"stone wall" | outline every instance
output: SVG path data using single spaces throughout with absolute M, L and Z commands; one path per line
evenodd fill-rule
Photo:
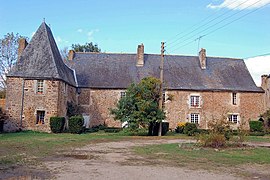
M 78 104 L 83 108 L 83 112 L 88 115 L 90 116 L 90 126 L 95 126 L 100 124 L 109 126 L 114 127 L 120 127 L 121 123 L 118 121 L 114 120 L 112 115 L 110 115 L 110 110 L 108 109 L 115 107 L 117 103 L 120 98 L 120 92 L 124 91 L 122 90 L 109 90 L 95 89 L 82 88 L 80 94 L 78 98 Z
M 66 116 L 66 107 L 67 101 L 76 101 L 76 88 L 72 87 L 61 81 L 49 80 L 44 80 L 44 94 L 36 94 L 36 80 L 24 80 L 24 91 L 23 106 L 22 125 L 22 129 L 34 130 L 41 131 L 50 131 L 49 122 L 50 117 L 55 116 Z M 22 108 L 22 90 L 23 78 L 8 78 L 8 88 L 6 102 L 6 111 L 10 118 L 10 121 L 14 122 L 19 127 L 21 127 L 20 117 Z M 45 117 L 44 124 L 36 124 L 37 115 L 37 111 L 45 111 Z
M 167 113 L 167 119 L 170 124 L 170 128 L 174 129 L 177 125 L 178 122 L 190 122 L 190 113 L 199 113 L 200 117 L 200 122 L 199 124 L 200 128 L 207 128 L 210 121 L 223 119 L 227 119 L 229 114 L 238 114 L 240 118 L 240 123 L 244 125 L 245 128 L 248 128 L 248 121 L 252 119 L 258 119 L 260 114 L 265 111 L 263 98 L 264 94 L 262 93 L 255 93 L 241 92 L 237 93 L 237 101 L 236 105 L 233 105 L 232 100 L 232 92 L 205 92 L 183 91 L 168 91 L 167 94 L 173 95 L 173 100 L 169 101 L 168 99 L 165 103 L 165 109 Z M 199 95 L 201 98 L 201 106 L 194 108 L 190 107 L 189 103 L 189 99 L 190 95 Z
M 248 121 L 252 119 L 258 119 L 259 115 L 265 111 L 263 98 L 264 94 L 262 93 L 257 93 L 241 92 L 237 93 L 236 105 L 233 105 L 232 100 L 232 92 L 208 92 L 186 91 L 166 91 L 166 97 L 173 96 L 172 100 L 166 100 L 165 105 L 165 109 L 167 117 L 167 120 L 170 124 L 170 128 L 173 129 L 176 127 L 178 122 L 190 122 L 190 113 L 199 113 L 200 117 L 199 127 L 204 129 L 208 128 L 209 122 L 214 120 L 227 119 L 229 114 L 238 114 L 240 122 L 246 128 L 248 128 Z M 90 115 L 91 122 L 91 126 L 102 124 L 105 124 L 109 126 L 121 126 L 120 122 L 115 121 L 110 113 L 109 108 L 116 107 L 116 104 L 120 98 L 120 93 L 125 90 L 96 90 L 84 88 L 82 89 L 78 99 L 79 104 L 83 107 L 84 112 Z M 201 103 L 200 107 L 196 108 L 190 107 L 190 95 L 196 95 L 200 96 Z M 236 127 L 241 124 L 237 124 Z
M 264 96 L 264 101 L 266 109 L 267 110 L 269 110 L 270 108 L 270 79 L 269 75 L 262 75 L 261 78 L 261 86 L 264 91 L 265 91 Z
M 67 107 L 67 101 L 72 102 L 75 104 L 77 103 L 76 96 L 76 88 L 71 86 L 64 82 L 60 81 L 59 83 L 58 92 L 59 101 L 58 102 L 58 116 L 66 117 Z
M 14 124 L 14 128 L 16 127 L 20 127 L 20 116 L 21 110 L 22 92 L 22 79 L 20 78 L 7 78 L 7 82 L 6 101 L 6 112 L 9 117 L 9 120 Z M 8 129 L 8 131 L 12 131 L 17 129 Z M 5 126 L 4 129 L 5 131 Z

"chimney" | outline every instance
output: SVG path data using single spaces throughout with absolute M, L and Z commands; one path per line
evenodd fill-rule
M 68 60 L 73 60 L 73 59 L 75 55 L 75 51 L 73 50 L 69 50 L 68 56 Z
M 199 53 L 199 57 L 201 68 L 202 69 L 206 69 L 206 50 L 202 48 L 201 49 Z
M 268 88 L 268 80 L 269 76 L 267 75 L 262 75 L 261 78 L 261 86 L 263 90 L 264 88 L 265 92 Z
M 20 38 L 18 44 L 19 42 L 18 49 L 18 60 L 21 55 L 23 51 L 26 47 L 28 44 L 28 43 L 25 38 Z
M 140 45 L 138 45 L 137 52 L 137 65 L 135 66 L 143 66 L 144 64 L 144 45 L 142 44 Z

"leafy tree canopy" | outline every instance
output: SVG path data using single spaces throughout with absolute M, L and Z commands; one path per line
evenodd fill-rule
M 6 88 L 6 76 L 10 70 L 13 65 L 17 62 L 18 54 L 18 40 L 23 37 L 18 34 L 19 33 L 15 34 L 12 32 L 13 33 L 8 33 L 3 37 L 5 38 L 0 39 L 0 87 L 4 89 Z
M 127 89 L 126 96 L 120 99 L 115 109 L 111 109 L 111 112 L 114 116 L 115 120 L 119 120 L 123 122 L 127 121 L 129 123 L 129 127 L 136 129 L 137 128 L 142 127 L 146 128 L 150 123 L 161 122 L 165 117 L 164 111 L 158 108 L 159 93 L 160 87 L 160 80 L 153 77 L 147 77 L 142 79 L 140 83 L 136 84 L 132 83 Z
M 86 43 L 85 45 L 76 44 L 72 44 L 72 49 L 76 52 L 101 52 L 101 50 L 98 46 L 97 44 L 93 44 L 91 41 L 90 43 Z

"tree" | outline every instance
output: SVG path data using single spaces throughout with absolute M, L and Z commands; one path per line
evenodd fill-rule
M 7 35 L 5 35 L 3 39 L 0 39 L 0 87 L 4 89 L 6 88 L 6 77 L 7 73 L 11 70 L 12 66 L 17 62 L 18 54 L 18 40 L 23 37 L 18 34 L 19 33 L 15 34 L 12 31 L 12 33 L 7 33 Z
M 68 56 L 69 50 L 68 52 L 68 47 L 64 47 L 64 48 L 60 50 L 60 54 L 63 60 L 63 61 L 67 61 L 68 60 Z
M 111 114 L 113 114 L 115 120 L 119 120 L 123 122 L 127 121 L 131 129 L 134 130 L 138 129 L 140 127 L 147 128 L 152 123 L 161 122 L 165 117 L 164 111 L 158 108 L 159 93 L 160 87 L 160 80 L 153 77 L 147 77 L 142 79 L 140 83 L 136 84 L 132 83 L 127 89 L 126 96 L 120 99 L 115 109 L 111 109 Z
M 85 45 L 76 44 L 72 44 L 72 49 L 76 52 L 101 52 L 101 50 L 98 46 L 97 44 L 93 44 L 91 41 L 90 43 L 86 43 Z

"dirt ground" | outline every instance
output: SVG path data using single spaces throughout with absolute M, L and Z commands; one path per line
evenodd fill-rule
M 148 180 L 181 179 L 219 180 L 248 179 L 234 174 L 229 174 L 226 172 L 222 172 L 199 170 L 191 170 L 183 167 L 172 167 L 165 165 L 159 165 L 161 161 L 157 159 L 153 160 L 146 159 L 134 154 L 131 150 L 131 147 L 151 144 L 170 143 L 177 143 L 190 142 L 190 140 L 128 140 L 130 141 L 111 142 L 91 144 L 82 148 L 76 148 L 69 152 L 63 152 L 53 157 L 46 158 L 43 163 L 29 169 L 23 168 L 15 168 L 5 172 L 4 179 L 52 179 L 68 180 L 71 179 L 89 179 L 93 180 L 100 179 L 108 179 L 117 180 L 122 179 L 135 180 L 139 179 L 143 180 L 146 179 Z M 249 179 L 268 179 L 267 176 L 260 176 L 256 173 L 259 171 L 254 171 L 253 176 Z M 12 178 L 12 174 L 18 174 L 21 172 L 23 175 Z M 250 172 L 255 168 L 247 166 L 246 169 L 250 168 Z

